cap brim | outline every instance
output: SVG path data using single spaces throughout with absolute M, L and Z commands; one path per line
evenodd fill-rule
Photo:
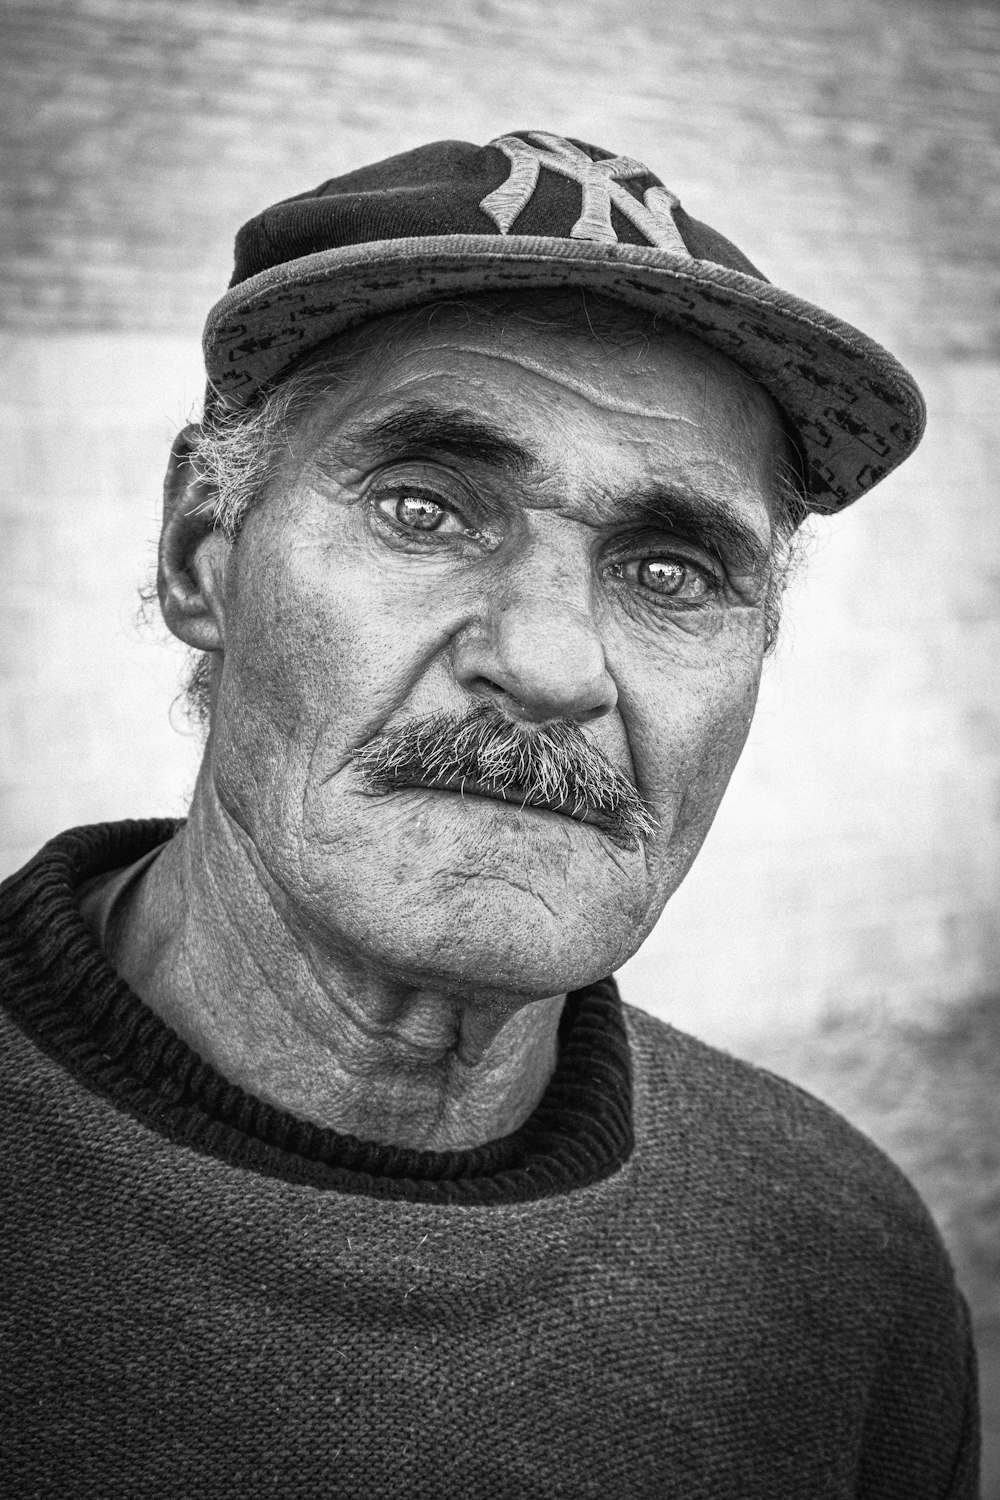
M 655 314 L 728 356 L 770 392 L 798 434 L 814 508 L 828 511 L 843 508 L 871 488 L 914 450 L 923 432 L 926 406 L 914 380 L 888 351 L 850 325 L 776 287 L 741 272 L 652 247 L 524 236 L 447 235 L 381 241 L 326 250 L 275 266 L 230 289 L 208 314 L 203 343 L 212 399 L 238 409 L 322 341 L 374 317 L 414 305 L 489 290 L 579 287 Z

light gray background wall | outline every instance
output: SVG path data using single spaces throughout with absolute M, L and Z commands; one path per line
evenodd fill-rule
M 846 0 L 823 8 L 791 0 L 421 0 L 258 0 L 7 0 L 2 14 L 3 96 L 0 243 L 0 413 L 3 493 L 0 609 L 3 763 L 0 875 L 18 866 L 45 837 L 77 821 L 184 810 L 199 749 L 169 710 L 181 661 L 154 622 L 138 622 L 136 586 L 150 573 L 166 444 L 198 400 L 200 321 L 229 278 L 231 234 L 259 207 L 365 161 L 444 135 L 482 142 L 506 129 L 537 125 L 644 158 L 695 215 L 719 226 L 777 281 L 858 323 L 910 363 L 929 399 L 930 432 L 918 456 L 865 503 L 815 530 L 746 754 L 699 864 L 622 980 L 625 996 L 698 1034 L 782 1070 L 833 1101 L 885 1145 L 917 1181 L 940 1221 L 975 1309 L 984 1366 L 991 1496 L 1000 1496 L 1000 922 L 1000 738 L 1000 530 L 995 519 L 1000 397 L 1000 10 L 944 0 Z

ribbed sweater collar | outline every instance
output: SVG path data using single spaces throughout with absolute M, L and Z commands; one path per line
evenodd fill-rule
M 145 819 L 72 829 L 49 842 L 25 868 L 0 887 L 0 971 L 3 1005 L 38 1044 L 88 1087 L 152 1129 L 182 1145 L 248 1170 L 311 1186 L 386 1198 L 468 1205 L 502 1205 L 565 1193 L 605 1180 L 625 1162 L 633 1146 L 629 1050 L 617 990 L 610 978 L 569 995 L 562 1020 L 558 1063 L 544 1095 L 529 1119 L 515 1133 L 475 1148 L 443 1152 L 415 1150 L 364 1140 L 311 1124 L 251 1096 L 201 1060 L 119 977 L 93 940 L 80 915 L 76 893 L 87 879 L 131 864 L 177 831 L 175 821 Z

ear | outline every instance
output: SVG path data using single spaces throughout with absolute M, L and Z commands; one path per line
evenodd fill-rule
M 163 522 L 159 546 L 157 583 L 160 605 L 167 627 L 184 643 L 202 652 L 221 651 L 225 643 L 225 569 L 232 543 L 213 526 L 215 491 L 204 479 L 192 458 L 199 430 L 190 424 L 174 440 L 164 484 Z

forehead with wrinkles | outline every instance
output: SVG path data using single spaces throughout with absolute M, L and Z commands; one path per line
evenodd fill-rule
M 525 298 L 498 308 L 491 300 L 434 306 L 380 320 L 340 339 L 302 365 L 300 378 L 317 384 L 302 414 L 309 447 L 319 454 L 331 436 L 341 450 L 378 438 L 381 446 L 433 445 L 436 406 L 438 437 L 451 439 L 455 457 L 500 463 L 538 478 L 542 463 L 558 472 L 568 467 L 573 437 L 602 438 L 610 453 L 617 447 L 624 463 L 652 469 L 668 455 L 672 478 L 712 497 L 746 488 L 748 468 L 758 474 L 761 490 L 769 491 L 786 446 L 778 409 L 761 387 L 724 356 L 673 329 L 659 329 L 649 316 L 609 303 L 588 303 L 575 293 L 535 303 Z
M 502 300 L 486 295 L 454 303 L 439 303 L 376 319 L 321 346 L 297 367 L 297 373 L 327 374 L 336 382 L 344 382 L 359 394 L 364 387 L 384 378 L 388 367 L 454 349 L 480 352 L 508 366 L 550 377 L 555 372 L 566 386 L 611 414 L 662 416 L 657 387 L 658 354 L 666 348 L 685 359 L 694 396 L 703 395 L 711 377 L 725 382 L 733 417 L 749 438 L 755 429 L 771 432 L 781 423 L 774 402 L 758 383 L 724 355 L 645 313 L 602 298 L 587 298 L 577 292 L 525 294 Z
M 209 412 L 197 442 L 197 462 L 217 491 L 216 522 L 229 536 L 236 536 L 250 510 L 295 463 L 318 461 L 346 436 L 348 425 L 378 420 L 403 440 L 408 406 L 421 405 L 420 382 L 433 374 L 437 404 L 479 424 L 479 458 L 488 461 L 516 428 L 522 440 L 534 420 L 535 444 L 546 448 L 557 471 L 569 458 L 572 407 L 592 415 L 606 435 L 631 441 L 633 454 L 654 424 L 641 419 L 654 413 L 686 418 L 692 436 L 701 424 L 708 429 L 702 443 L 672 444 L 667 467 L 676 482 L 686 458 L 691 489 L 727 501 L 734 491 L 734 470 L 752 468 L 771 517 L 772 541 L 788 555 L 776 566 L 787 572 L 789 540 L 808 510 L 797 483 L 795 453 L 777 407 L 761 386 L 727 358 L 648 314 L 604 299 L 570 291 L 563 293 L 521 293 L 504 299 L 489 293 L 456 302 L 430 304 L 372 320 L 314 350 L 254 406 L 242 412 Z M 399 388 L 409 379 L 409 398 Z

